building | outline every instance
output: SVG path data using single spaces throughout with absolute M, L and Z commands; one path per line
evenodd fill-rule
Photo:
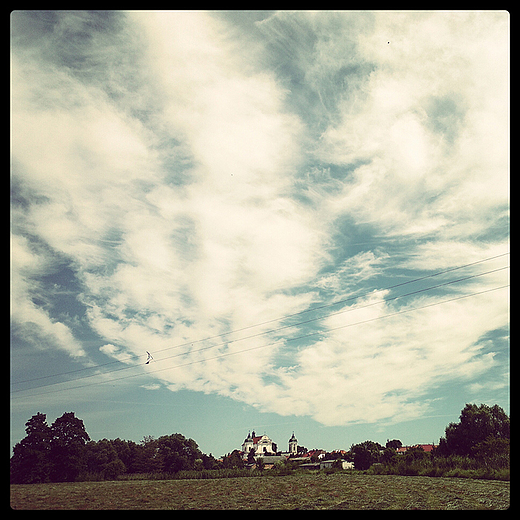
M 338 460 L 331 460 L 321 461 L 317 464 L 319 464 L 319 469 L 330 468 L 332 468 L 335 463 L 339 460 L 339 464 L 341 465 L 341 469 L 354 469 L 354 464 L 353 462 L 349 462 L 341 459 L 336 459 Z
M 288 442 L 289 448 L 289 455 L 295 455 L 297 454 L 297 450 L 298 442 L 296 438 L 295 439 L 294 430 L 292 434 L 292 435 Z
M 254 430 L 253 432 L 248 434 L 242 445 L 242 451 L 246 458 L 252 447 L 254 450 L 254 456 L 261 456 L 265 454 L 274 455 L 275 451 L 273 448 L 273 441 L 265 434 L 257 437 Z

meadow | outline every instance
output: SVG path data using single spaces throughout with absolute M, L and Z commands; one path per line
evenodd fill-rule
M 171 480 L 142 480 L 11 485 L 11 508 L 16 509 L 84 509 L 91 510 L 118 509 L 122 510 L 145 509 L 337 509 L 441 510 L 448 509 L 473 510 L 508 509 L 510 501 L 510 482 L 504 481 L 418 476 L 386 475 L 370 475 L 350 471 L 329 474 L 308 472 L 284 476 L 270 476 L 246 478 Z

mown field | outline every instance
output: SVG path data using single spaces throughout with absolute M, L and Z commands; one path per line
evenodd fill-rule
M 419 509 L 478 509 L 487 510 L 508 508 L 510 501 L 510 482 L 436 477 L 385 475 L 369 475 L 341 472 L 328 475 L 320 474 L 299 474 L 279 477 L 235 478 L 205 480 L 121 481 L 18 485 L 11 485 L 11 508 L 16 509 Z

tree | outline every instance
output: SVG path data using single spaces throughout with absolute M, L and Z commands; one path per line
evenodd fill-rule
M 460 423 L 450 423 L 445 430 L 445 438 L 441 438 L 439 446 L 438 453 L 442 455 L 446 455 L 453 454 L 465 456 L 471 455 L 472 450 L 475 446 L 489 438 L 494 439 L 510 439 L 510 422 L 509 418 L 502 408 L 495 404 L 492 408 L 482 403 L 479 407 L 475 404 L 466 404 L 459 417 Z
M 51 442 L 51 431 L 46 421 L 46 415 L 41 413 L 37 413 L 25 424 L 27 436 L 21 441 L 15 445 L 10 463 L 11 479 L 11 483 L 40 483 L 49 481 L 50 465 L 49 457 Z
M 387 447 L 383 452 L 381 455 L 380 460 L 381 463 L 389 465 L 395 463 L 399 457 L 395 449 L 387 446 Z
M 51 470 L 51 480 L 59 482 L 64 481 L 75 481 L 80 472 L 86 468 L 85 463 L 85 446 L 90 438 L 84 427 L 83 421 L 76 417 L 74 412 L 65 413 L 51 425 L 51 446 L 50 450 Z
M 118 457 L 117 452 L 111 440 L 103 439 L 97 442 L 91 441 L 86 445 L 85 456 L 87 471 L 96 474 L 102 479 L 113 480 L 119 475 L 125 472 L 126 468 L 124 464 Z
M 216 460 L 211 453 L 207 455 L 203 453 L 202 456 L 202 460 L 204 469 L 211 470 L 209 469 L 214 469 L 216 465 Z
M 394 440 L 387 440 L 385 447 L 387 448 L 391 448 L 395 450 L 403 446 L 401 441 L 397 439 L 392 439 Z
M 198 446 L 194 440 L 185 438 L 183 435 L 177 433 L 169 436 L 163 436 L 156 440 L 157 448 L 157 454 L 162 464 L 162 470 L 171 473 L 177 472 L 181 470 L 192 470 L 195 466 L 195 460 L 202 459 L 202 454 L 198 448 Z
M 133 458 L 134 450 L 133 446 L 137 445 L 132 441 L 128 441 L 117 438 L 109 441 L 115 450 L 117 454 L 117 458 L 122 461 L 122 462 L 129 473 L 133 462 Z
M 354 465 L 355 469 L 360 470 L 365 470 L 369 468 L 375 461 L 375 460 L 372 454 L 367 448 L 361 448 L 354 452 Z
M 250 464 L 255 462 L 255 450 L 254 448 L 250 448 L 249 452 L 247 456 L 247 462 Z
M 124 463 L 119 459 L 115 459 L 108 463 L 105 467 L 103 474 L 104 480 L 114 480 L 120 475 L 125 473 L 126 469 Z
M 353 458 L 355 469 L 359 469 L 364 470 L 369 468 L 374 463 L 379 462 L 380 452 L 383 448 L 380 444 L 373 441 L 364 441 L 364 442 L 356 445 L 352 445 L 350 450 L 353 454 Z
M 424 449 L 420 446 L 415 446 L 408 449 L 407 450 L 404 456 L 406 460 L 411 461 L 415 461 L 424 459 L 429 457 L 429 453 L 424 451 Z
M 223 468 L 237 468 L 242 469 L 244 466 L 244 462 L 238 450 L 234 450 L 224 458 L 223 461 Z

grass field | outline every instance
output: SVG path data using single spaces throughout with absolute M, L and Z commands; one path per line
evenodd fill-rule
M 463 509 L 507 509 L 510 502 L 510 482 L 437 477 L 382 475 L 365 475 L 352 472 L 339 473 L 329 475 L 308 473 L 277 477 L 235 478 L 204 480 L 132 481 L 88 482 L 72 483 L 19 485 L 11 485 L 11 508 L 16 509 Z

